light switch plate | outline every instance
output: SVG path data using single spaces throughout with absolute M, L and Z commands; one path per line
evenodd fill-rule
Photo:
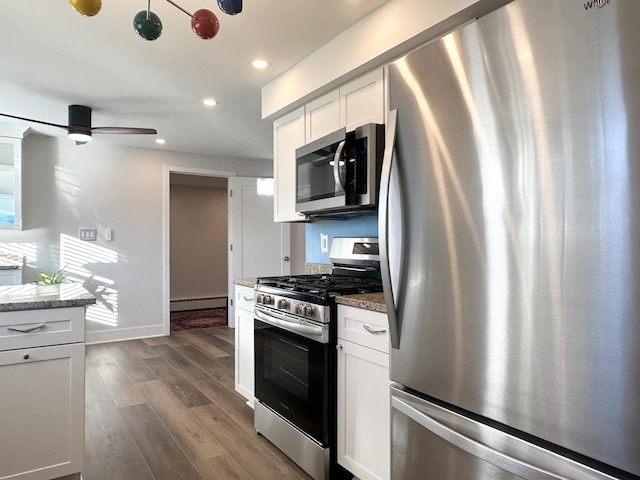
M 79 227 L 78 232 L 78 238 L 83 241 L 96 241 L 97 239 L 97 229 L 95 228 L 83 227 Z

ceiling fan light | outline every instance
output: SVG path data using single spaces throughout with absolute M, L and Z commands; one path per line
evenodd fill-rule
M 91 134 L 75 132 L 70 131 L 68 134 L 69 139 L 78 143 L 86 143 L 92 140 L 92 138 Z
M 191 22 L 192 29 L 195 34 L 202 39 L 210 39 L 216 36 L 219 30 L 219 23 L 218 19 L 214 13 L 206 9 L 201 9 L 194 12 Z
M 157 39 L 162 34 L 162 23 L 158 15 L 150 11 L 144 10 L 139 12 L 134 16 L 133 23 L 134 29 L 139 36 L 146 40 L 152 41 Z
M 93 16 L 97 14 L 100 10 L 102 5 L 102 0 L 68 0 L 68 2 L 75 11 L 84 16 Z

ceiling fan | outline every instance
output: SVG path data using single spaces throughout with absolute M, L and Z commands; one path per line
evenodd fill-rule
M 61 128 L 67 130 L 69 139 L 75 141 L 77 145 L 86 144 L 92 139 L 92 134 L 158 134 L 155 129 L 148 128 L 126 127 L 91 127 L 91 108 L 83 105 L 69 105 L 68 110 L 68 125 L 62 125 L 23 117 L 0 113 L 0 116 Z

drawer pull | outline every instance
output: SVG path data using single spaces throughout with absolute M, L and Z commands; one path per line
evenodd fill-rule
M 253 297 L 248 296 L 244 295 L 243 294 L 243 298 L 245 302 L 253 302 Z
M 24 354 L 23 357 L 24 360 L 28 360 L 30 357 L 30 355 L 28 354 Z
M 11 326 L 7 327 L 8 330 L 23 333 L 29 333 L 42 328 L 46 326 L 43 322 L 43 324 L 39 324 L 34 326 L 25 327 L 15 326 Z
M 375 328 L 370 326 L 366 324 L 364 324 L 363 327 L 366 331 L 372 334 L 377 334 L 386 332 L 386 329 L 384 328 Z

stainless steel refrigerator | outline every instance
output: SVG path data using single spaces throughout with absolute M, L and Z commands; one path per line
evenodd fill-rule
M 379 216 L 385 292 L 392 337 L 391 362 L 392 480 L 457 480 L 638 478 L 640 474 L 640 0 L 517 0 L 392 63 L 389 72 L 389 117 L 384 161 Z

